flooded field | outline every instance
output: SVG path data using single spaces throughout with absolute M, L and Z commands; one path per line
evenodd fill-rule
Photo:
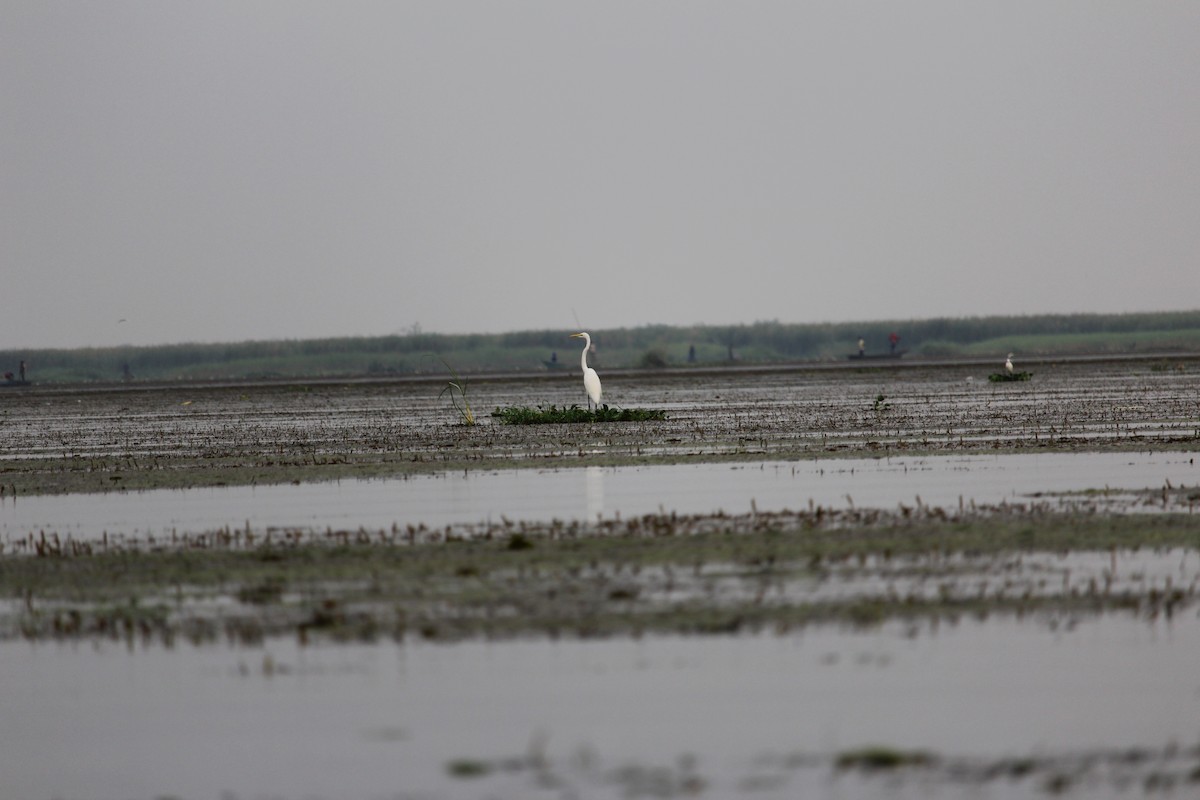
M 1119 617 L 1088 622 L 1067 633 L 1032 621 L 968 621 L 913 636 L 896 624 L 863 636 L 825 628 L 799 634 L 496 643 L 306 646 L 281 638 L 254 649 L 217 647 L 128 652 L 124 647 L 56 644 L 4 648 L 5 671 L 32 677 L 23 691 L 0 695 L 5 787 L 15 797 L 360 798 L 895 797 L 1195 797 L 1200 750 L 1196 749 L 1198 626 L 1170 627 Z
M 468 394 L 483 424 L 462 427 L 435 383 L 407 382 L 23 392 L 0 395 L 0 658 L 12 689 L 0 694 L 0 773 L 5 791 L 21 797 L 108 798 L 900 797 L 1193 796 L 1200 788 L 1200 480 L 1200 401 L 1194 363 L 1157 360 L 1034 365 L 1032 382 L 989 384 L 986 368 L 963 366 L 604 376 L 607 401 L 668 411 L 666 422 L 502 427 L 486 416 L 494 406 L 577 403 L 577 376 L 475 382 Z

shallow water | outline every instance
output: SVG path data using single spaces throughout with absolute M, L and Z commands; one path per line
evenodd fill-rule
M 9 498 L 0 503 L 0 537 L 11 540 L 42 531 L 85 539 L 107 534 L 162 536 L 250 526 L 256 530 L 387 529 L 394 525 L 467 525 L 498 520 L 590 520 L 617 515 L 629 517 L 662 511 L 685 514 L 732 513 L 806 508 L 810 502 L 827 508 L 868 507 L 895 509 L 899 504 L 953 507 L 964 504 L 1029 503 L 1034 494 L 1097 490 L 1138 490 L 1200 485 L 1200 473 L 1192 452 L 1064 453 L 838 459 L 742 464 L 717 464 L 454 473 L 400 479 L 292 485 Z
M 821 627 L 784 635 L 629 640 L 436 644 L 420 643 L 299 647 L 294 640 L 271 640 L 260 650 L 185 647 L 131 652 L 118 645 L 0 645 L 6 674 L 19 678 L 20 690 L 0 692 L 0 767 L 7 797 L 463 797 L 561 797 L 570 786 L 590 797 L 627 796 L 637 775 L 687 772 L 704 779 L 708 796 L 732 796 L 756 779 L 760 797 L 788 797 L 805 788 L 854 790 L 845 796 L 896 796 L 885 780 L 858 785 L 835 776 L 828 759 L 839 751 L 871 744 L 929 750 L 940 756 L 991 759 L 1197 743 L 1200 739 L 1200 623 L 1193 614 L 1167 626 L 1115 615 L 1081 623 L 1068 633 L 1031 620 L 998 619 L 907 632 L 897 624 L 870 636 Z M 976 788 L 977 796 L 1038 796 L 1041 787 L 1003 779 Z M 496 768 L 473 780 L 450 776 L 447 765 L 460 758 Z M 1085 796 L 1119 796 L 1101 784 Z M 907 796 L 921 797 L 932 787 L 918 783 Z M 557 780 L 558 791 L 545 792 L 547 775 Z M 817 761 L 800 768 L 797 754 Z
M 1191 606 L 1172 617 L 1028 615 L 894 623 L 868 633 L 816 625 L 784 634 L 545 641 L 299 645 L 294 639 L 268 639 L 263 646 L 126 647 L 107 640 L 60 644 L 1 643 L 0 661 L 11 685 L 0 696 L 0 793 L 6 797 L 153 798 L 627 797 L 681 795 L 693 776 L 715 797 L 1044 797 L 1047 774 L 964 786 L 946 777 L 900 779 L 837 774 L 831 758 L 849 747 L 879 744 L 967 759 L 1083 757 L 1105 749 L 1190 747 L 1200 741 L 1200 620 Z M 1 459 L 30 455 L 120 459 L 165 453 L 381 452 L 517 454 L 638 453 L 646 440 L 678 441 L 683 450 L 770 448 L 794 438 L 823 452 L 827 440 L 859 448 L 902 439 L 912 448 L 938 437 L 980 446 L 961 456 L 796 460 L 678 466 L 456 472 L 391 480 L 0 499 L 0 542 L 43 531 L 82 538 L 196 533 L 225 528 L 311 530 L 466 525 L 499 520 L 590 520 L 660 512 L 701 513 L 912 505 L 1072 503 L 1055 493 L 1111 489 L 1129 507 L 1128 491 L 1200 485 L 1193 452 L 990 454 L 990 448 L 1070 437 L 1078 443 L 1137 435 L 1176 442 L 1196 427 L 1191 377 L 1078 367 L 1041 373 L 1031 385 L 987 387 L 964 373 L 764 376 L 713 381 L 682 377 L 633 391 L 609 381 L 621 403 L 671 410 L 672 423 L 601 439 L 588 430 L 511 431 L 490 424 L 468 434 L 445 423 L 446 410 L 428 387 L 251 394 L 154 392 L 88 397 L 48 395 L 9 416 Z M 1019 554 L 1022 582 L 1000 577 L 1005 554 L 955 567 L 951 578 L 899 559 L 872 571 L 841 564 L 820 584 L 791 586 L 808 599 L 850 595 L 966 593 L 1086 592 L 1112 578 L 1114 590 L 1197 585 L 1195 552 L 1140 550 L 1127 553 Z M 533 391 L 519 384 L 481 385 L 478 405 L 572 401 L 566 382 Z M 737 598 L 762 589 L 714 567 L 671 591 L 716 591 Z M 1128 782 L 1079 779 L 1074 797 L 1123 797 L 1141 787 L 1154 762 Z M 458 758 L 483 767 L 482 778 L 452 778 L 446 766 Z M 881 414 L 873 406 L 885 393 L 891 409 Z

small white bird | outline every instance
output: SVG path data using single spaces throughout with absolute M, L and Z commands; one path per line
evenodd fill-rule
M 1005 363 L 1005 367 L 1007 374 L 1011 375 L 1014 371 L 1014 367 L 1012 362 L 1012 358 L 1013 354 L 1009 352 Z
M 587 353 L 591 346 L 590 336 L 586 331 L 570 335 L 571 338 L 583 338 L 585 342 L 581 357 L 584 387 L 589 400 L 589 411 L 594 406 L 598 409 L 601 397 L 601 381 L 596 371 L 587 365 Z

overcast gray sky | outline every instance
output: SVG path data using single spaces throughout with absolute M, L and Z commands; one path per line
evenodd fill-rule
M 1064 312 L 1172 310 L 1200 308 L 1200 2 L 853 2 L 644 2 L 296 2 L 75 2 L 0 0 L 0 347 L 101 345 L 391 334 L 411 329 L 453 332 L 670 324 L 828 321 Z

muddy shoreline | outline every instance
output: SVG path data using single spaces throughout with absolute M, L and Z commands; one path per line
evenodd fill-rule
M 470 384 L 468 396 L 480 424 L 463 426 L 435 381 L 326 382 L 211 386 L 189 385 L 107 391 L 41 390 L 0 397 L 0 486 L 8 496 L 289 483 L 388 477 L 479 469 L 665 464 L 874 455 L 1192 449 L 1200 445 L 1200 414 L 1192 375 L 1178 359 L 1048 362 L 1028 384 L 988 384 L 987 366 L 963 363 L 876 368 L 817 369 L 605 374 L 605 399 L 617 406 L 665 411 L 666 422 L 523 426 L 499 424 L 488 416 L 495 407 L 578 404 L 582 393 L 571 376 L 529 379 L 507 377 Z

